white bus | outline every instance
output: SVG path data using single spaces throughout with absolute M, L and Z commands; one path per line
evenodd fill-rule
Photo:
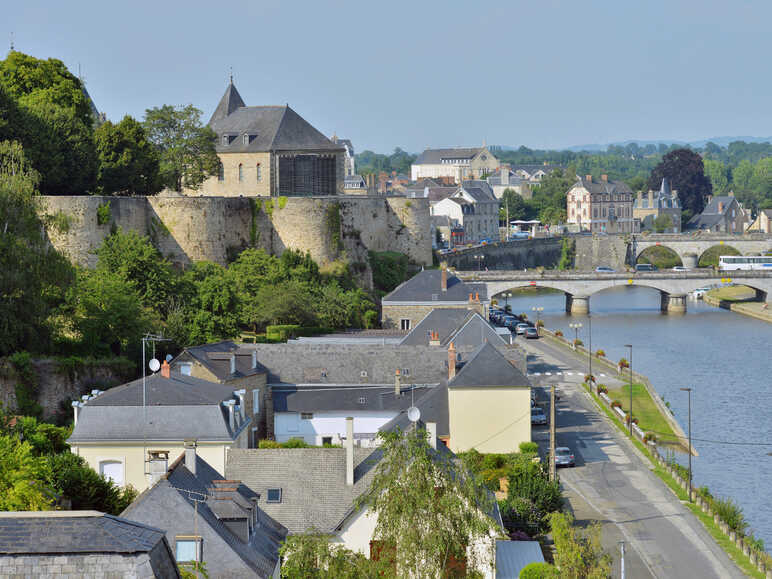
M 772 255 L 767 256 L 719 256 L 719 269 L 723 271 L 736 270 L 767 270 L 772 271 Z

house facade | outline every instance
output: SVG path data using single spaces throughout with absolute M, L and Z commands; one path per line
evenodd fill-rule
M 498 169 L 499 161 L 486 146 L 482 147 L 439 149 L 426 149 L 411 166 L 411 181 L 417 181 L 424 178 L 434 179 L 443 177 L 453 179 L 458 184 L 467 179 L 481 179 Z
M 462 227 L 464 232 L 464 239 L 466 243 L 487 239 L 498 241 L 499 237 L 498 217 L 499 201 L 494 195 L 491 186 L 485 181 L 474 180 L 467 181 L 448 197 L 430 206 L 431 216 L 445 216 L 458 226 Z
M 246 106 L 231 80 L 208 124 L 217 135 L 216 149 L 220 162 L 217 175 L 210 177 L 197 189 L 183 191 L 187 195 L 228 196 L 286 196 L 333 195 L 342 194 L 346 167 L 346 148 L 344 144 L 332 142 L 288 106 Z
M 687 224 L 686 228 L 690 230 L 701 230 L 715 233 L 740 234 L 744 232 L 747 221 L 746 213 L 732 193 L 726 196 L 716 196 L 711 199 L 701 214 L 693 216 Z
M 600 180 L 594 180 L 591 174 L 578 179 L 567 193 L 567 223 L 575 225 L 581 231 L 589 231 L 593 233 L 636 233 L 640 227 L 636 224 L 633 214 L 633 192 L 623 181 L 609 181 L 607 175 L 602 175 Z
M 749 232 L 760 232 L 768 234 L 772 233 L 772 209 L 761 209 L 756 218 L 749 226 L 747 230 Z
M 654 221 L 660 216 L 665 215 L 669 218 L 670 224 L 662 233 L 681 233 L 681 207 L 677 192 L 670 187 L 669 179 L 665 177 L 662 181 L 660 189 L 656 192 L 649 190 L 646 198 L 640 190 L 633 207 L 633 217 L 640 222 L 641 231 L 655 231 Z
M 140 491 L 149 487 L 166 472 L 169 462 L 182 453 L 187 440 L 197 440 L 198 451 L 204 459 L 216 469 L 223 469 L 228 448 L 247 448 L 251 419 L 244 411 L 246 393 L 243 389 L 235 391 L 229 386 L 171 372 L 165 361 L 160 373 L 141 379 L 114 388 L 81 402 L 74 402 L 75 420 L 73 432 L 67 441 L 73 453 L 83 457 L 95 471 L 122 486 L 130 485 Z

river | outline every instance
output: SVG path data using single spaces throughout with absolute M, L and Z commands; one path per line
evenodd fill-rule
M 769 417 L 772 406 L 772 325 L 689 299 L 686 315 L 667 315 L 660 313 L 660 292 L 642 287 L 620 287 L 597 293 L 591 297 L 593 350 L 604 349 L 609 360 L 616 361 L 630 356 L 624 344 L 633 344 L 633 369 L 648 376 L 657 391 L 667 401 L 686 432 L 688 412 L 687 394 L 678 388 L 692 387 L 692 442 L 701 456 L 693 458 L 693 477 L 695 486 L 707 485 L 714 496 L 730 497 L 742 507 L 752 533 L 763 540 L 768 551 L 772 549 L 772 455 L 772 422 Z M 549 330 L 561 329 L 567 338 L 574 339 L 574 330 L 567 325 L 572 322 L 580 322 L 579 338 L 588 346 L 588 326 L 586 316 L 570 316 L 565 313 L 565 296 L 561 293 L 530 293 L 508 298 L 514 314 L 526 312 L 531 320 L 535 318 L 532 306 L 544 307 L 541 316 Z M 730 444 L 733 442 L 753 443 L 757 446 Z

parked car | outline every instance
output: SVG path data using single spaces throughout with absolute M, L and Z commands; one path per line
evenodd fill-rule
M 689 271 L 689 269 L 683 266 L 674 266 L 672 269 L 672 271 L 682 272 Z
M 530 326 L 525 329 L 524 333 L 524 337 L 528 339 L 538 339 L 539 337 L 537 329 L 534 327 L 530 327 Z
M 531 408 L 531 425 L 547 425 L 547 417 L 544 411 L 541 407 L 536 406 Z
M 555 450 L 555 466 L 566 466 L 575 467 L 575 456 L 568 447 L 557 447 Z
M 527 328 L 531 327 L 529 324 L 521 322 L 520 322 L 515 325 L 515 333 L 519 335 L 524 334 Z
M 655 265 L 642 263 L 643 264 L 636 264 L 635 268 L 636 272 L 650 272 L 657 271 L 658 269 Z
M 598 266 L 600 267 L 596 267 L 595 271 L 599 273 L 612 273 L 616 271 L 616 270 L 606 266 Z

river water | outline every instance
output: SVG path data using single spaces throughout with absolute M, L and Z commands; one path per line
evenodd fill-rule
M 685 316 L 661 314 L 659 291 L 639 287 L 620 287 L 597 293 L 591 297 L 593 350 L 604 349 L 609 360 L 616 361 L 630 356 L 624 344 L 633 344 L 633 370 L 648 376 L 657 391 L 669 404 L 686 433 L 688 410 L 687 394 L 678 388 L 692 387 L 692 442 L 701 456 L 693 458 L 693 477 L 695 486 L 707 485 L 714 496 L 731 497 L 741 506 L 754 534 L 763 539 L 768 551 L 772 549 L 772 455 L 772 390 L 772 324 L 713 307 L 696 300 L 689 300 Z M 544 310 L 541 315 L 548 330 L 561 329 L 567 338 L 573 339 L 574 331 L 567 324 L 580 321 L 579 338 L 588 346 L 588 325 L 586 316 L 570 316 L 565 313 L 565 296 L 561 293 L 534 293 L 508 298 L 514 314 L 525 312 L 534 320 L 533 306 L 542 306 Z M 753 443 L 757 446 L 730 444 L 735 442 Z

